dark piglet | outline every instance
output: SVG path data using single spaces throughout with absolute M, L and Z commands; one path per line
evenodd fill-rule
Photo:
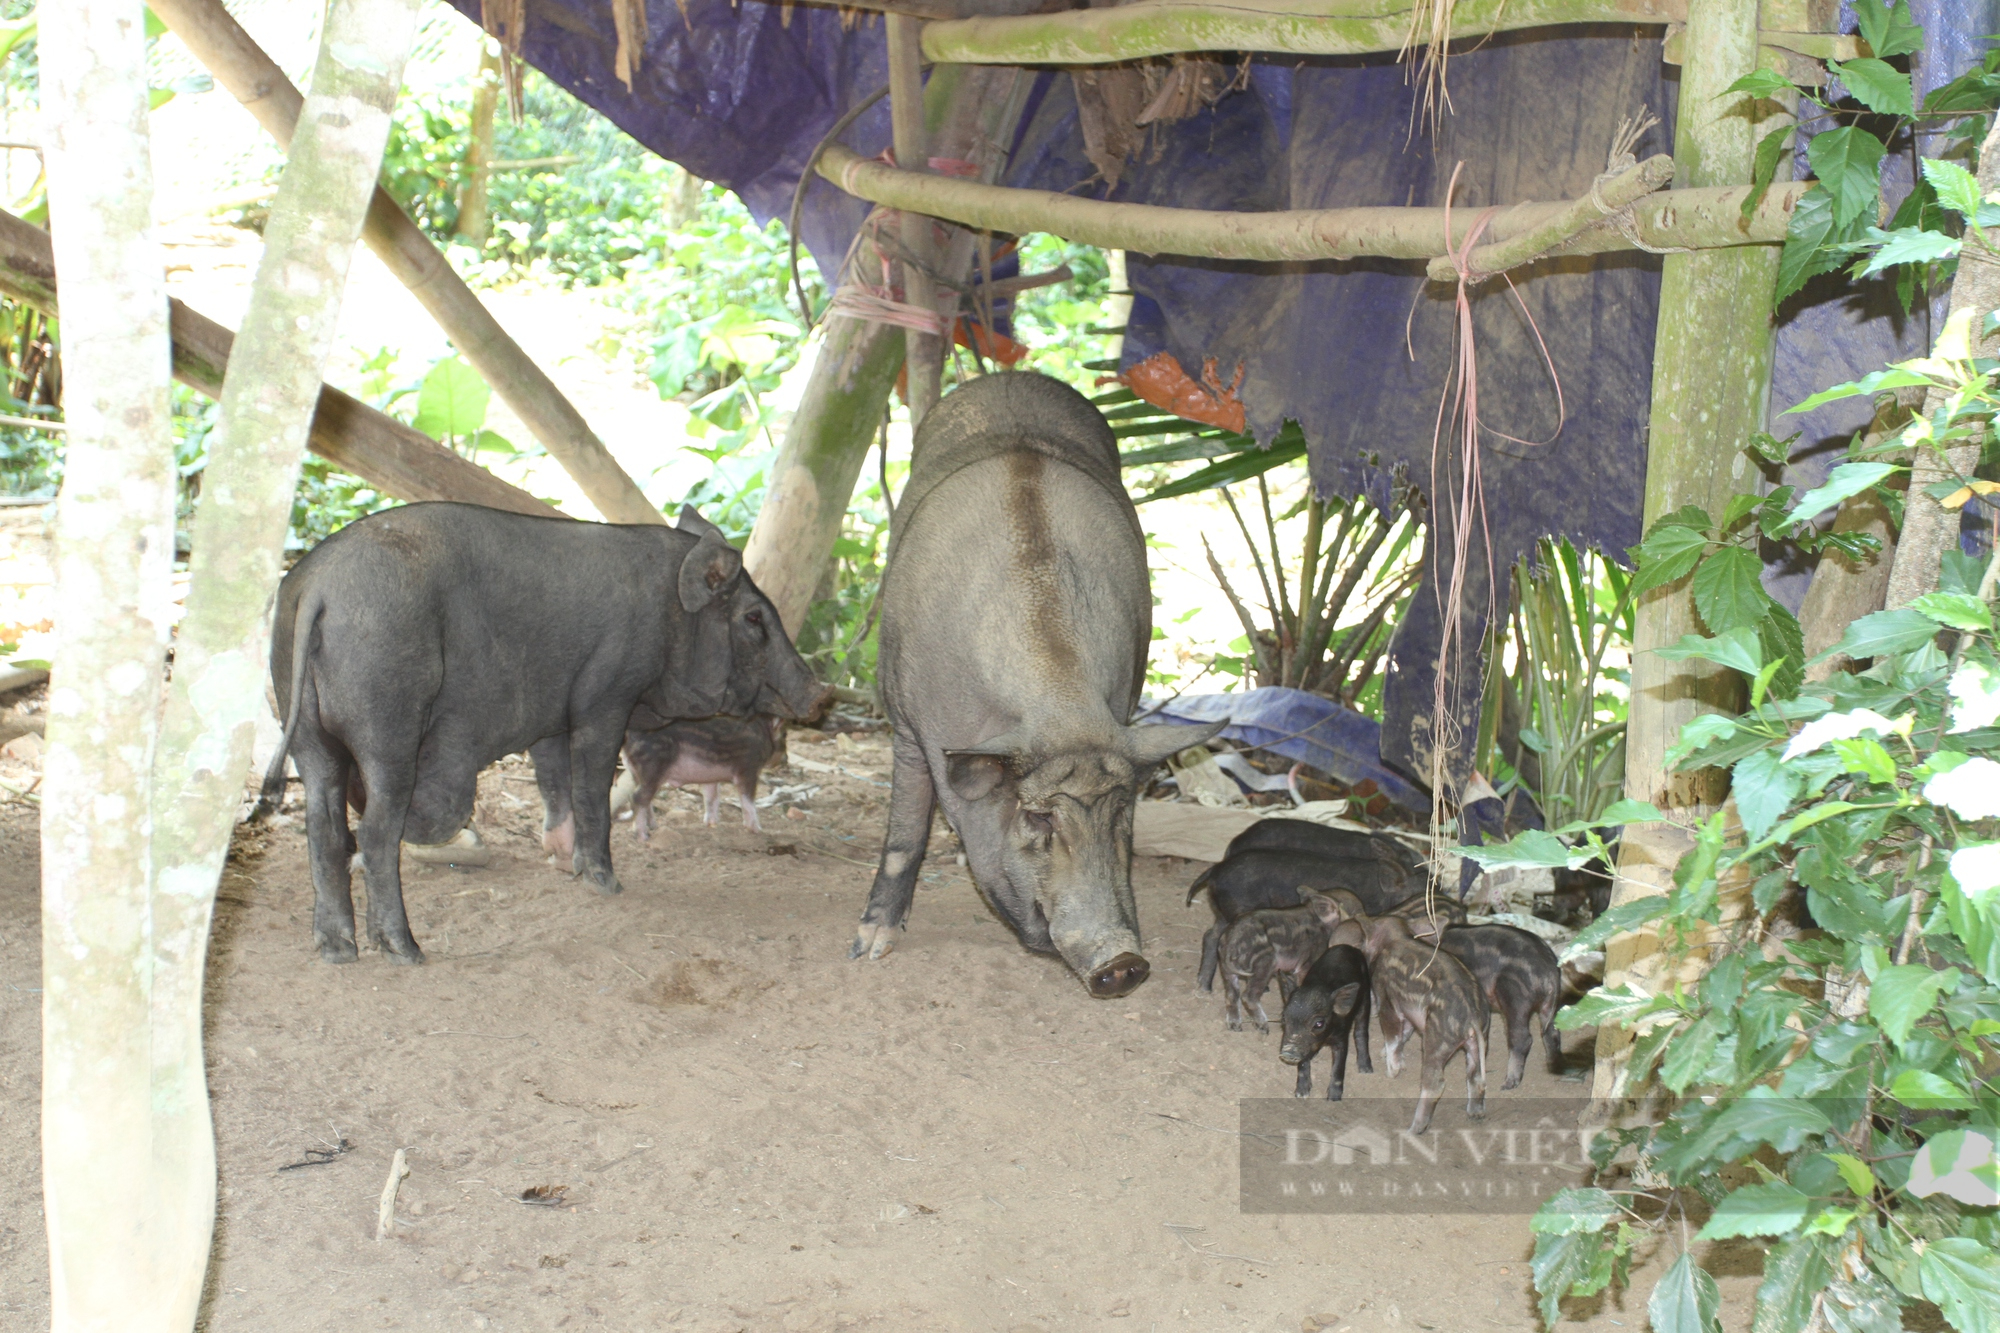
M 1295 984 L 1328 948 L 1335 930 L 1349 919 L 1340 904 L 1323 894 L 1307 892 L 1301 906 L 1253 911 L 1231 925 L 1222 943 L 1220 962 L 1226 999 L 1225 1016 L 1229 1031 L 1241 1030 L 1241 1012 L 1246 1000 L 1253 1009 L 1259 1032 L 1270 1030 L 1262 999 L 1274 975 L 1287 974 Z
M 286 736 L 265 779 L 264 804 L 281 795 L 288 752 L 305 787 L 306 828 L 315 894 L 314 937 L 324 960 L 344 963 L 357 957 L 350 865 L 358 849 L 368 881 L 368 934 L 375 944 L 405 963 L 423 961 L 404 909 L 399 872 L 399 844 L 446 842 L 471 816 L 479 771 L 504 755 L 529 750 L 543 793 L 558 792 L 573 815 L 573 867 L 606 893 L 619 891 L 609 852 L 609 789 L 629 720 L 640 707 L 662 722 L 725 713 L 809 713 L 822 692 L 720 532 L 687 508 L 678 527 L 600 524 L 520 515 L 453 503 L 421 503 L 388 510 L 352 523 L 315 547 L 284 577 L 278 592 L 270 665 Z M 348 805 L 361 814 L 358 839 L 347 822 Z
M 1352 893 L 1366 913 L 1386 912 L 1424 887 L 1421 870 L 1409 876 L 1375 858 L 1333 859 L 1309 853 L 1274 851 L 1251 851 L 1230 857 L 1204 871 L 1188 889 L 1188 903 L 1205 888 L 1216 922 L 1205 935 L 1197 985 L 1204 991 L 1212 990 L 1220 938 L 1229 925 L 1251 911 L 1298 906 L 1303 888 L 1323 892 L 1342 890 Z
M 1336 859 L 1376 860 L 1396 869 L 1411 888 L 1423 884 L 1424 858 L 1391 834 L 1336 828 L 1308 820 L 1273 817 L 1258 820 L 1229 842 L 1224 860 L 1252 851 L 1288 851 Z
M 1553 1074 L 1562 1071 L 1562 1048 L 1554 1020 L 1563 990 L 1562 970 L 1550 945 L 1531 933 L 1502 923 L 1475 926 L 1455 925 L 1442 931 L 1442 948 L 1460 960 L 1475 978 L 1489 1008 L 1505 1019 L 1510 1057 L 1502 1090 L 1511 1090 L 1520 1084 L 1537 1027 L 1541 1030 L 1548 1067 Z
M 1326 1093 L 1327 1100 L 1342 1099 L 1350 1031 L 1361 1072 L 1374 1072 L 1367 1042 L 1372 1000 L 1365 954 L 1352 944 L 1334 944 L 1312 965 L 1285 1004 L 1282 1021 L 1283 1038 L 1278 1058 L 1298 1068 L 1295 1096 L 1303 1098 L 1311 1094 L 1311 1063 L 1322 1049 L 1332 1047 L 1332 1069 Z
M 1536 903 L 1536 915 L 1562 924 L 1581 926 L 1603 914 L 1609 907 L 1612 888 L 1611 870 L 1603 858 L 1595 858 L 1575 870 L 1559 866 L 1552 873 L 1554 887 L 1544 903 Z
M 1419 892 L 1377 914 L 1401 917 L 1409 923 L 1413 935 L 1423 937 L 1434 934 L 1439 929 L 1464 923 L 1466 916 L 1465 908 L 1450 896 L 1441 892 Z
M 735 785 L 746 829 L 761 831 L 755 799 L 759 774 L 782 747 L 785 720 L 765 714 L 749 718 L 720 717 L 677 723 L 663 728 L 627 731 L 624 749 L 626 770 L 612 790 L 611 807 L 615 815 L 630 805 L 636 837 L 642 842 L 650 839 L 653 799 L 664 784 L 703 785 L 705 825 L 714 826 L 719 822 L 719 784 L 727 780 Z
M 1363 925 L 1363 951 L 1367 956 L 1375 1005 L 1382 1027 L 1389 1076 L 1394 1077 L 1402 1070 L 1402 1050 L 1413 1034 L 1421 1037 L 1422 1067 L 1418 1101 L 1409 1132 L 1421 1135 L 1428 1127 L 1442 1090 L 1445 1064 L 1462 1051 L 1467 1065 L 1467 1114 L 1475 1119 L 1484 1115 L 1485 1054 L 1490 1016 L 1474 977 L 1456 958 L 1435 944 L 1415 940 L 1406 921 L 1399 917 L 1376 917 Z

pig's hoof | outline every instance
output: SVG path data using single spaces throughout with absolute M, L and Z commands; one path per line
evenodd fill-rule
M 1514 1076 L 1503 1082 L 1501 1086 L 1501 1091 L 1510 1091 L 1519 1086 L 1520 1080 L 1519 1076 Z
M 1256 1025 L 1257 1030 L 1260 1035 L 1268 1035 L 1270 1030 L 1268 1022 L 1258 1022 Z
M 406 935 L 400 940 L 385 934 L 373 934 L 371 942 L 392 960 L 407 965 L 422 965 L 425 961 L 425 956 L 413 937 Z
M 619 895 L 623 890 L 623 886 L 614 874 L 607 872 L 601 877 L 595 874 L 589 876 L 591 882 L 601 894 L 608 896 Z
M 358 948 L 352 939 L 336 940 L 321 940 L 318 947 L 323 962 L 334 964 L 346 964 L 355 962 L 358 957 Z
M 1234 1020 L 1225 1020 L 1225 1026 L 1227 1031 L 1238 1032 L 1242 1031 L 1242 1022 Z
M 1150 973 L 1150 965 L 1143 957 L 1129 952 L 1117 955 L 1090 975 L 1086 983 L 1091 994 L 1098 998 L 1118 998 L 1130 993 L 1145 981 Z
M 1326 1096 L 1326 1100 L 1331 1101 L 1339 1101 L 1343 1099 L 1343 1088 L 1336 1086 L 1328 1090 Z
M 865 956 L 871 960 L 879 960 L 893 950 L 895 928 L 885 924 L 863 922 L 859 927 L 850 954 L 851 960 Z

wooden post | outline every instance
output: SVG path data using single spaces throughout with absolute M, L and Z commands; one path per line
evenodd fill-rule
M 364 236 L 372 250 L 425 307 L 467 361 L 522 420 L 607 521 L 621 523 L 666 523 L 556 386 L 501 327 L 423 233 L 386 192 L 375 191 Z M 206 69 L 238 98 L 280 144 L 288 146 L 301 102 L 299 91 L 216 0 L 161 0 L 151 7 Z
M 1952 475 L 1969 475 L 1978 462 L 1981 444 L 1975 439 L 1951 446 L 1947 451 L 1948 472 L 1929 450 L 1920 450 L 1914 460 L 1901 531 L 1886 592 L 1886 606 L 1900 607 L 1938 587 L 1942 553 L 1958 544 L 1961 514 L 1943 509 L 1925 488 Z M 1975 355 L 1992 358 L 2000 346 L 2000 336 L 1983 334 L 1981 320 L 2000 305 L 2000 249 L 1993 245 L 1992 232 L 1966 234 L 1948 305 L 1952 315 L 1967 309 L 1975 311 Z M 2000 188 L 2000 120 L 1998 116 L 1981 146 L 1977 175 L 1982 199 Z M 1922 409 L 1927 416 L 1943 408 L 1945 395 L 1932 390 Z
M 1778 251 L 1770 247 L 1749 246 L 1666 256 L 1657 325 L 1644 509 L 1646 524 L 1690 502 L 1719 514 L 1730 496 L 1755 482 L 1743 443 L 1766 423 Z M 1663 758 L 1684 724 L 1702 710 L 1732 710 L 1741 703 L 1735 677 L 1713 664 L 1665 661 L 1654 651 L 1700 630 L 1688 578 L 1646 594 L 1637 607 L 1626 759 L 1626 796 L 1652 802 L 1682 823 L 1709 813 L 1727 793 L 1721 773 L 1669 774 Z M 1695 188 L 1741 184 L 1752 179 L 1755 143 L 1785 111 L 1772 103 L 1722 95 L 1724 88 L 1759 65 L 1757 0 L 1690 0 L 1675 146 L 1676 184 Z M 1626 831 L 1614 901 L 1667 891 L 1674 866 L 1693 838 L 1673 824 Z M 1622 1095 L 1629 1034 L 1607 1026 L 1599 1031 L 1594 1096 L 1603 1105 Z M 1655 936 L 1644 933 L 1614 938 L 1607 951 L 1605 982 L 1610 986 L 1657 968 Z
M 452 500 L 544 516 L 558 511 L 410 427 L 328 386 L 322 386 L 307 445 L 312 451 L 388 495 L 407 501 Z M 0 292 L 53 317 L 60 317 L 49 234 L 5 212 L 0 212 Z M 235 336 L 233 332 L 173 299 L 169 301 L 174 378 L 213 398 L 220 395 Z
M 874 441 L 908 345 L 897 328 L 839 317 L 829 320 L 803 396 L 772 468 L 770 485 L 744 553 L 746 570 L 778 608 L 786 629 L 796 635 L 820 581 L 869 448 Z M 928 120 L 941 126 L 936 138 L 941 151 L 972 158 L 979 144 L 1003 141 L 1018 119 L 1030 80 L 1015 69 L 936 68 L 925 92 Z M 946 273 L 958 279 L 970 273 L 971 239 L 961 234 L 939 262 Z M 982 176 L 991 180 L 1001 163 L 992 157 L 982 162 Z M 931 377 L 934 401 L 937 371 Z
M 167 308 L 161 252 L 153 242 L 143 14 L 138 0 L 67 0 L 41 13 L 41 100 L 54 248 L 69 294 L 61 347 L 68 429 L 64 477 L 56 526 L 56 587 L 67 612 L 57 630 L 61 676 L 51 684 L 46 732 L 49 748 L 42 797 L 42 1171 L 54 1333 L 189 1328 L 204 1265 L 158 1227 L 145 1198 L 153 1153 L 147 919 L 151 854 L 145 810 L 158 730 L 174 543 L 175 475 L 170 437 Z
M 898 167 L 909 172 L 928 173 L 929 142 L 921 68 L 921 20 L 892 12 L 884 19 L 887 38 L 894 150 Z M 913 430 L 939 398 L 945 342 L 938 336 L 909 328 L 905 332 L 906 396 Z M 901 217 L 900 237 L 912 259 L 903 265 L 905 303 L 930 311 L 938 309 L 938 296 L 924 267 L 934 263 L 931 218 L 907 211 Z

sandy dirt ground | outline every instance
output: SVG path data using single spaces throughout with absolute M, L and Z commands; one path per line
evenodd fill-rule
M 1289 1094 L 1274 1035 L 1224 1032 L 1218 999 L 1192 987 L 1205 910 L 1181 905 L 1197 863 L 1142 857 L 1134 872 L 1154 978 L 1126 1001 L 1094 1002 L 1055 960 L 1026 954 L 981 901 L 940 835 L 901 947 L 878 964 L 846 959 L 886 807 L 887 747 L 881 740 L 794 732 L 791 768 L 766 774 L 804 803 L 765 810 L 765 833 L 749 834 L 727 806 L 719 829 L 703 829 L 695 792 L 664 793 L 651 847 L 620 824 L 613 841 L 625 893 L 604 898 L 543 860 L 531 772 L 519 758 L 486 773 L 476 819 L 496 859 L 478 871 L 404 863 L 410 914 L 430 963 L 402 967 L 369 950 L 351 967 L 320 964 L 310 946 L 311 893 L 299 823 L 243 832 L 222 883 L 208 978 L 208 1058 L 221 1165 L 221 1214 L 203 1326 L 211 1330 L 899 1330 L 1533 1330 L 1523 1216 L 1246 1216 L 1238 1205 L 1238 1098 Z M 48 1293 L 38 1171 L 38 861 L 32 808 L 0 804 L 0 1311 L 0 1328 L 46 1328 Z M 1639 1328 L 1652 1263 L 1633 1297 L 1570 1304 L 1575 1329 Z M 411 1162 L 391 1239 L 375 1239 L 377 1202 L 395 1148 Z M 1723 1280 L 1729 1328 L 1745 1325 L 1755 1257 Z M 1409 1093 L 1415 1080 L 1349 1072 L 1349 1097 Z M 1515 1096 L 1576 1094 L 1539 1063 Z M 1462 1074 L 1452 1067 L 1438 1125 L 1463 1125 Z M 345 1144 L 321 1165 L 286 1167 Z

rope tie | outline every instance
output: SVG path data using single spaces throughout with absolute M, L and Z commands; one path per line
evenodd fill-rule
M 1638 235 L 1635 216 L 1636 203 L 1615 209 L 1602 198 L 1600 186 L 1637 163 L 1634 147 L 1640 135 L 1660 122 L 1649 110 L 1643 110 L 1639 117 L 1621 119 L 1608 155 L 1606 171 L 1594 178 L 1587 197 L 1609 226 L 1637 249 L 1653 254 L 1694 253 L 1690 247 L 1657 247 L 1646 242 Z

